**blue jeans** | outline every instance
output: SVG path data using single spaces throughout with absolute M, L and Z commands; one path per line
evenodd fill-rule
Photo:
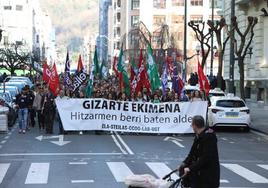
M 27 126 L 28 114 L 28 109 L 26 108 L 21 108 L 23 109 L 19 109 L 18 114 L 19 124 L 19 128 L 23 130 L 25 130 Z

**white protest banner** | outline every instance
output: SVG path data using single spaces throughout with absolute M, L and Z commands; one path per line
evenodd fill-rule
M 183 102 L 172 102 L 155 104 L 151 103 L 136 102 L 120 101 L 116 101 L 96 98 L 90 99 L 60 99 L 56 99 L 56 104 L 65 130 L 73 130 L 77 131 L 84 130 L 98 130 L 113 131 L 132 132 L 155 133 L 192 133 L 191 123 L 192 121 L 192 116 L 199 115 L 206 117 L 207 105 L 207 101 Z

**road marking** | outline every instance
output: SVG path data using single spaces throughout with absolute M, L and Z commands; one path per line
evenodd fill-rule
M 47 184 L 48 180 L 49 167 L 49 163 L 32 163 L 29 169 L 25 182 L 25 184 Z
M 125 178 L 130 175 L 133 175 L 133 173 L 124 162 L 106 162 L 109 168 L 117 182 L 124 182 Z
M 71 183 L 94 183 L 94 180 L 71 180 Z
M 2 140 L 4 141 L 1 141 L 1 145 L 2 144 L 6 143 L 6 140 Z
M 268 170 L 268 165 L 259 164 L 256 166 L 258 166 L 265 169 L 266 170 Z
M 1 184 L 4 178 L 6 173 L 7 173 L 8 168 L 10 167 L 10 163 L 0 163 L 0 184 Z
M 182 148 L 184 148 L 184 146 L 179 142 L 182 141 L 181 139 L 172 137 L 167 137 L 163 140 L 166 141 L 170 141 Z
M 168 174 L 172 171 L 165 163 L 155 162 L 146 162 L 146 164 L 159 178 L 163 178 L 164 176 Z M 171 177 L 174 181 L 175 180 L 179 178 L 175 173 L 171 175 Z
M 7 153 L 5 154 L 0 154 L 0 157 L 18 156 L 71 156 L 88 155 L 95 155 L 93 156 L 102 155 L 121 155 L 125 153 Z
M 268 140 L 268 136 L 266 134 L 258 132 L 259 131 L 250 130 L 250 132 L 251 132 L 262 137 L 267 140 Z
M 8 139 L 9 137 L 10 136 L 6 136 L 5 138 L 4 136 L 4 139 Z
M 267 179 L 252 171 L 248 170 L 248 169 L 241 166 L 237 164 L 231 164 L 225 163 L 221 163 L 221 165 L 237 174 L 242 177 L 253 183 L 268 183 L 268 179 Z
M 120 135 L 116 132 L 115 133 L 116 135 L 119 140 L 125 148 L 130 155 L 134 155 L 134 153 L 123 140 Z
M 128 154 L 122 147 L 118 141 L 117 140 L 115 136 L 113 135 L 110 136 L 113 138 L 113 139 L 115 143 L 121 151 L 123 154 Z
M 69 162 L 69 165 L 85 165 L 89 163 L 86 162 Z
M 8 135 L 11 135 L 11 132 L 9 132 Z
M 229 181 L 224 179 L 220 179 L 220 183 L 229 183 Z

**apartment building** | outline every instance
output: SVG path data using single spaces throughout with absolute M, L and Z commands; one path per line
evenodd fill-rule
M 163 24 L 169 25 L 169 34 L 173 37 L 175 45 L 172 47 L 176 49 L 178 56 L 182 56 L 184 36 L 184 18 L 185 14 L 184 12 L 185 0 L 143 0 L 145 1 L 137 0 L 113 0 L 113 20 L 114 22 L 112 31 L 113 33 L 113 49 L 118 49 L 123 41 L 126 45 L 126 50 L 130 46 L 127 34 L 140 21 L 142 21 L 153 36 L 156 36 Z M 211 5 L 211 1 L 203 0 L 187 0 L 187 21 L 194 21 L 198 24 L 211 18 L 212 12 Z M 194 55 L 197 44 L 194 34 L 188 26 L 187 39 L 187 55 L 189 56 Z M 221 13 L 222 4 L 222 0 L 214 0 L 214 20 L 220 19 L 219 13 Z M 152 37 L 152 48 L 158 48 L 157 40 Z M 189 71 L 196 72 L 196 66 L 189 63 Z M 214 66 L 215 74 L 218 66 Z M 196 63 L 196 59 L 191 60 Z
M 256 102 L 268 104 L 268 45 L 268 13 L 268 2 L 264 0 L 258 0 L 260 1 L 252 0 L 251 1 L 245 0 L 236 0 L 235 3 L 235 14 L 238 20 L 239 28 L 244 32 L 247 25 L 247 16 L 253 16 L 258 18 L 258 24 L 255 26 L 254 31 L 255 35 L 251 44 L 252 54 L 249 53 L 244 61 L 245 65 L 245 94 L 247 99 Z M 224 60 L 224 79 L 229 80 L 230 76 L 229 72 L 230 62 L 229 48 L 230 46 L 228 43 L 226 50 Z M 224 0 L 224 16 L 229 24 L 230 23 L 231 1 Z M 236 60 L 235 63 L 234 77 L 235 83 L 236 93 L 239 94 L 239 72 Z
M 1 42 L 0 47 L 3 47 L 15 43 L 22 46 L 34 56 L 37 56 L 41 61 L 46 59 L 50 62 L 54 62 L 56 57 L 55 52 L 55 31 L 52 25 L 49 15 L 42 11 L 39 4 L 39 0 L 0 0 L 0 28 L 5 31 L 2 32 L 3 38 Z

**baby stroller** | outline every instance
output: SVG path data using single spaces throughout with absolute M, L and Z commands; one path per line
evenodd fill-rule
M 180 186 L 183 187 L 181 184 L 182 177 L 176 180 L 173 180 L 171 177 L 172 174 L 178 171 L 177 169 L 175 170 L 174 170 L 165 176 L 161 179 L 157 179 L 154 177 L 148 174 L 138 175 L 133 175 L 126 177 L 125 182 L 125 183 L 128 187 L 129 188 L 179 188 Z

